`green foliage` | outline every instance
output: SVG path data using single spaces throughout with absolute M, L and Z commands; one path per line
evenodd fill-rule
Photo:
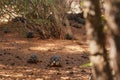
M 81 66 L 79 66 L 83 68 L 84 67 L 92 67 L 94 65 L 90 62 L 85 64 L 84 64 Z
M 101 20 L 104 21 L 105 21 L 105 16 L 103 15 L 101 15 Z
M 103 28 L 103 32 L 105 32 L 106 34 L 107 30 L 107 29 L 105 17 L 104 15 L 101 15 L 101 20 L 104 27 Z
M 103 32 L 105 32 L 106 33 L 108 29 L 106 25 L 104 25 Z
M 6 14 L 10 16 L 9 19 L 10 17 L 10 19 L 15 17 L 16 16 L 21 16 L 26 18 L 32 21 L 33 18 L 35 22 L 35 18 L 37 22 L 40 21 L 41 23 L 41 19 L 45 22 L 48 18 L 50 15 L 50 13 L 52 13 L 56 16 L 54 16 L 57 21 L 55 22 L 59 22 L 61 20 L 57 20 L 61 18 L 57 17 L 61 15 L 64 16 L 63 14 L 65 13 L 66 5 L 64 1 L 65 0 L 1 0 L 0 3 L 0 10 L 1 10 L 0 14 Z M 5 17 L 4 15 L 3 17 Z
M 27 28 L 32 29 L 30 25 L 30 27 L 27 25 L 31 24 L 32 24 L 32 27 L 36 26 L 35 27 L 36 30 L 36 28 L 38 29 L 42 29 L 37 31 L 41 31 L 39 33 L 43 32 L 42 33 L 42 37 L 43 35 L 48 37 L 50 33 L 51 34 L 55 34 L 53 35 L 57 37 L 57 36 L 61 37 L 61 34 L 62 36 L 64 32 L 64 28 L 62 28 L 62 24 L 66 18 L 65 19 L 65 14 L 67 9 L 66 5 L 65 0 L 1 0 L 0 3 L 0 11 L 1 9 L 0 15 L 1 13 L 0 18 L 3 17 L 10 21 L 11 20 L 16 17 L 18 16 L 21 17 L 25 18 L 28 21 L 24 23 L 28 26 L 27 27 Z M 50 21 L 48 18 L 52 15 L 54 19 L 54 21 Z M 35 25 L 39 25 L 40 26 L 37 26 Z M 26 26 L 24 26 L 25 27 L 26 29 Z M 29 30 L 32 31 L 34 30 Z M 7 17 L 6 15 L 7 13 Z M 44 28 L 41 28 L 42 27 Z

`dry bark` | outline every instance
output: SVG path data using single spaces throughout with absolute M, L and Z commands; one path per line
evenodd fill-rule
M 108 36 L 109 34 L 108 38 L 109 36 L 110 50 L 110 58 L 111 66 L 112 66 L 115 77 L 117 77 L 117 79 L 115 80 L 119 80 L 120 76 L 120 21 L 119 23 L 120 19 L 120 1 L 118 0 L 106 0 L 105 5 L 106 5 L 105 8 L 105 16 L 107 21 L 108 27 Z
M 99 1 L 101 0 L 91 0 L 86 2 L 87 6 L 86 4 L 87 8 L 86 11 L 88 11 L 87 14 L 87 21 L 86 25 L 87 33 L 89 40 L 89 44 L 91 52 L 91 54 L 90 58 L 92 63 L 94 64 L 93 67 L 94 71 L 93 69 L 95 80 L 113 80 L 110 67 L 108 60 L 108 56 L 105 46 L 106 42 L 105 44 L 106 37 L 105 39 L 104 27 L 101 21 L 101 16 L 100 5 Z

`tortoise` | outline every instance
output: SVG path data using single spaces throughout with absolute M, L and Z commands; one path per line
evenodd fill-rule
M 51 67 L 61 67 L 61 57 L 56 55 L 53 55 L 52 57 L 51 55 L 48 66 Z
M 39 60 L 38 61 L 38 56 L 36 54 L 32 54 L 27 61 L 29 63 L 31 63 L 36 64 Z

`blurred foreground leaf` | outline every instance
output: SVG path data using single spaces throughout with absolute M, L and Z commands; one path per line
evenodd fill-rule
M 86 63 L 80 66 L 80 67 L 84 68 L 82 67 L 92 67 L 93 63 L 89 62 L 90 63 Z

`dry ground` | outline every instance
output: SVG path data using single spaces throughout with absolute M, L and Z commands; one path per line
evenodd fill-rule
M 8 33 L 6 34 L 2 32 L 4 31 L 0 31 L 0 71 L 0 80 L 89 80 L 91 71 L 91 67 L 89 67 L 81 68 L 80 66 L 84 64 L 89 62 L 89 60 L 87 50 L 87 44 L 85 40 L 51 40 L 39 40 L 35 38 L 29 39 L 21 37 L 20 37 L 18 33 Z M 58 55 L 61 57 L 62 67 L 47 67 L 47 65 L 49 61 L 49 58 L 53 55 Z M 31 64 L 27 63 L 27 59 L 29 58 L 30 54 L 37 54 L 39 58 L 39 62 L 36 64 Z

